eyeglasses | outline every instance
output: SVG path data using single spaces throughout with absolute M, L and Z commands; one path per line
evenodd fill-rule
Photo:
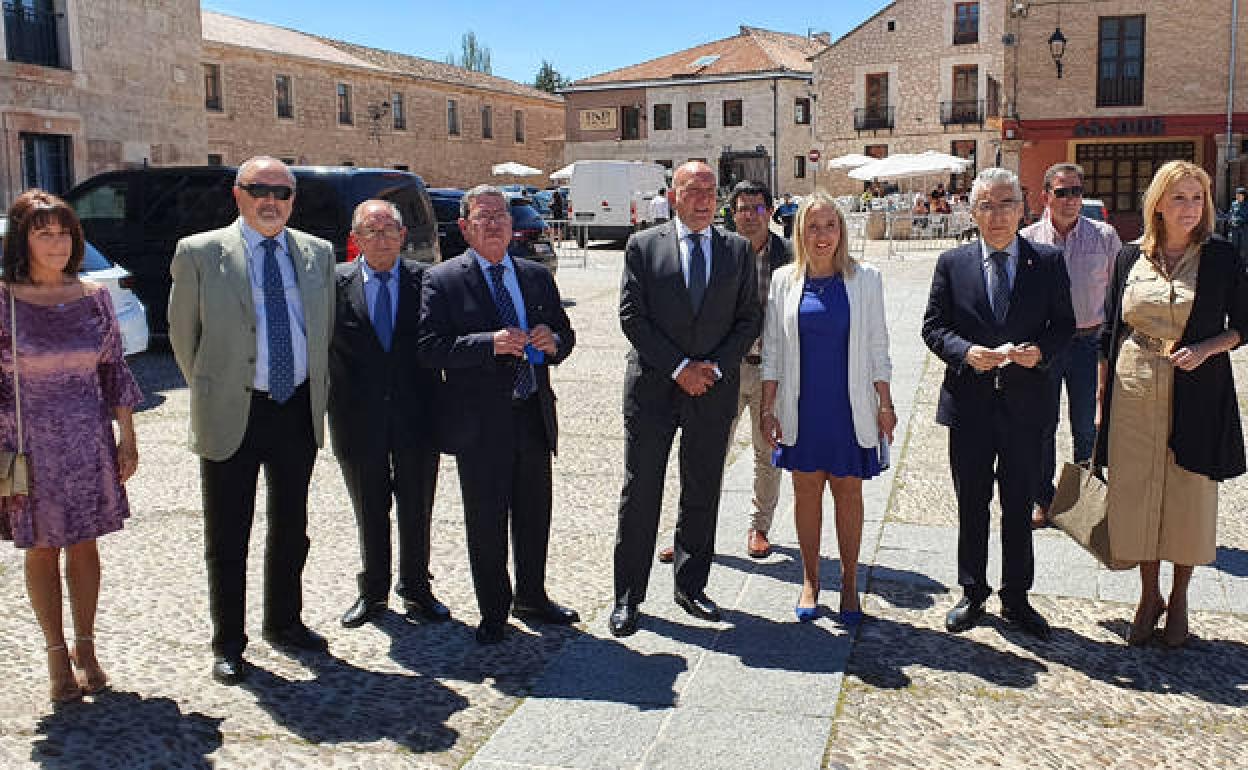
M 283 201 L 289 200 L 294 195 L 294 188 L 288 185 L 278 185 L 259 183 L 238 184 L 237 186 L 245 191 L 253 198 L 259 200 L 271 196 L 278 200 Z
M 760 216 L 766 215 L 767 207 L 761 204 L 751 206 L 738 206 L 734 208 L 735 213 L 740 214 L 754 213 Z
M 987 215 L 991 215 L 999 213 L 1011 213 L 1021 202 L 1012 198 L 995 203 L 985 201 L 981 201 L 976 203 L 973 208 L 979 213 Z
M 475 224 L 499 224 L 508 221 L 510 215 L 501 212 L 492 214 L 474 214 L 466 218 L 468 221 Z
M 387 226 L 380 228 L 362 228 L 357 231 L 359 238 L 366 239 L 385 238 L 391 240 L 395 240 L 401 237 L 402 232 L 402 228 L 397 226 Z
M 1063 199 L 1071 197 L 1082 197 L 1084 191 L 1082 186 L 1075 185 L 1070 187 L 1053 189 L 1050 191 L 1053 196 L 1058 199 Z

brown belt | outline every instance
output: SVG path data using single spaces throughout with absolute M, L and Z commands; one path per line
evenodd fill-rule
M 1131 337 L 1141 349 L 1162 356 L 1169 356 L 1176 347 L 1178 340 L 1154 337 L 1143 333 L 1137 330 L 1132 330 Z
M 757 366 L 761 365 L 761 355 L 752 354 L 748 354 L 744 357 L 745 363 L 752 365 Z

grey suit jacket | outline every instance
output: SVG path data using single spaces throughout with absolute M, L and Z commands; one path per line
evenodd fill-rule
M 191 450 L 207 460 L 222 461 L 233 455 L 241 444 L 249 416 L 256 361 L 256 321 L 240 220 L 224 228 L 192 235 L 180 240 L 171 263 L 172 283 L 168 310 L 170 342 L 178 365 L 189 386 L 191 395 L 189 443 Z M 287 248 L 297 275 L 306 326 L 308 369 L 312 424 L 318 445 L 323 445 L 328 386 L 328 351 L 334 316 L 334 252 L 330 242 L 287 227 Z

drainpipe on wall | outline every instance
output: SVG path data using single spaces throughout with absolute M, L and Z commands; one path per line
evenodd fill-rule
M 1230 58 L 1228 80 L 1227 109 L 1226 120 L 1226 141 L 1225 158 L 1226 164 L 1225 177 L 1226 203 L 1228 207 L 1233 197 L 1232 192 L 1231 175 L 1232 171 L 1231 162 L 1235 157 L 1236 153 L 1233 144 L 1233 120 L 1236 74 L 1236 69 L 1238 10 L 1239 0 L 1232 0 L 1230 35 Z
M 773 78 L 772 88 L 773 92 L 773 146 L 771 156 L 771 180 L 770 189 L 774 195 L 779 195 L 778 182 L 778 149 L 779 135 L 778 116 L 778 88 L 779 78 Z

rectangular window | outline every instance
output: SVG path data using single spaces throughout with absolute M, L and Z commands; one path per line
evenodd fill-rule
M 340 83 L 337 86 L 337 99 L 338 123 L 342 125 L 353 125 L 353 116 L 351 100 L 351 88 L 348 84 Z
M 207 157 L 207 166 L 219 166 L 223 165 L 223 155 L 215 153 L 210 153 Z
M 687 127 L 690 129 L 702 129 L 706 128 L 706 102 L 689 102 L 687 108 Z
M 62 56 L 60 51 L 61 25 L 64 21 L 64 14 L 58 12 L 52 0 L 7 0 L 3 3 L 6 52 L 9 61 L 59 68 L 69 69 L 68 56 Z
M 743 125 L 743 111 L 742 100 L 739 99 L 735 100 L 725 100 L 722 105 L 723 115 L 723 126 L 728 127 L 739 127 Z
M 878 159 L 888 157 L 889 153 L 888 144 L 873 144 L 864 146 L 863 154 L 868 157 Z
M 492 106 L 484 105 L 481 110 L 482 139 L 492 139 L 494 135 L 493 129 L 492 110 Z
M 21 148 L 21 169 L 22 187 L 27 188 L 40 188 L 57 195 L 65 195 L 72 186 L 72 144 L 71 137 L 63 135 L 21 133 L 19 137 Z
M 393 130 L 406 130 L 406 121 L 405 108 L 403 98 L 403 94 L 399 92 L 393 92 L 391 99 L 391 112 L 393 120 Z
M 954 6 L 955 12 L 953 38 L 953 45 L 973 44 L 978 42 L 980 2 L 957 2 Z
M 514 134 L 516 143 L 525 143 L 525 133 L 524 114 L 522 110 L 514 110 Z
M 794 123 L 800 125 L 809 125 L 811 122 L 811 100 L 808 98 L 796 98 L 794 108 Z
M 640 111 L 639 107 L 621 106 L 621 139 L 626 140 L 636 140 L 640 139 Z
M 205 101 L 205 109 L 213 111 L 222 111 L 222 103 L 220 65 L 216 64 L 204 63 L 203 70 Z
M 801 179 L 806 178 L 806 165 L 807 159 L 805 155 L 796 155 L 794 158 L 794 178 Z
M 457 100 L 453 99 L 447 99 L 447 132 L 449 136 L 460 136 L 460 125 Z
M 949 191 L 969 191 L 977 172 L 977 164 L 973 163 L 964 173 L 951 175 L 949 185 Z M 972 160 L 973 162 L 977 160 L 977 142 L 973 140 L 952 140 L 950 147 L 950 153 L 955 156 Z
M 672 129 L 672 104 L 655 104 L 653 110 L 653 122 L 652 129 L 657 131 L 662 130 L 664 131 Z
M 290 119 L 294 117 L 293 112 L 293 105 L 292 84 L 290 76 L 278 74 L 275 78 L 275 90 L 276 112 L 278 118 L 283 118 Z
M 1144 33 L 1145 15 L 1117 17 L 1101 17 L 1099 23 L 1097 106 L 1139 106 L 1143 104 Z

